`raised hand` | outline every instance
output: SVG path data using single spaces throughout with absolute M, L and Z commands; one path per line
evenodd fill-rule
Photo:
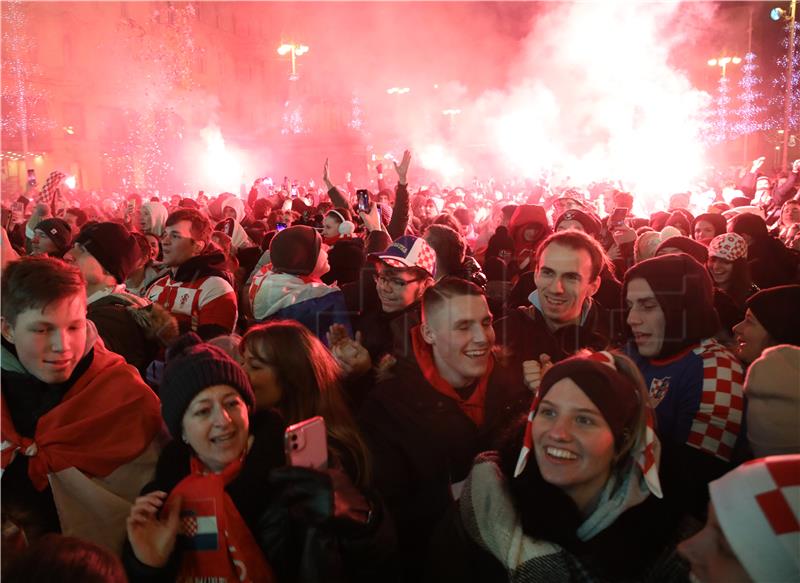
M 330 181 L 329 168 L 329 160 L 326 158 L 323 171 L 323 181 L 329 189 L 333 186 L 332 182 Z
M 407 184 L 407 174 L 411 159 L 411 153 L 409 150 L 405 150 L 401 161 L 399 165 L 395 162 L 393 162 L 396 171 L 398 175 L 398 182 L 401 184 Z
M 137 497 L 126 522 L 128 537 L 135 555 L 140 562 L 152 567 L 163 567 L 168 561 L 174 549 L 178 530 L 181 505 L 181 500 L 178 496 L 166 510 L 166 517 L 159 519 L 158 514 L 168 495 L 165 491 L 156 491 L 143 496 Z
M 753 161 L 752 165 L 751 172 L 754 173 L 762 167 L 766 160 L 765 156 L 763 156 Z
M 550 356 L 542 352 L 538 360 L 534 359 L 523 362 L 523 373 L 524 381 L 529 390 L 534 393 L 537 391 L 543 377 L 547 370 L 553 366 Z
M 793 161 L 792 168 L 792 173 L 796 173 L 800 172 L 800 159 Z
M 369 213 L 359 212 L 359 216 L 368 232 L 379 230 L 382 230 L 382 224 L 379 209 L 375 203 L 371 203 L 370 209 Z

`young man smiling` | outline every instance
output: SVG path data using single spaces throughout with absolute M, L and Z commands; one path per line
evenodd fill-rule
M 31 540 L 42 533 L 55 532 L 86 538 L 118 551 L 124 538 L 126 516 L 131 502 L 151 476 L 157 454 L 153 441 L 161 426 L 158 397 L 143 383 L 139 374 L 118 355 L 108 351 L 99 339 L 93 324 L 87 321 L 85 281 L 77 268 L 52 258 L 30 258 L 11 263 L 4 271 L 2 281 L 2 463 L 2 508 L 4 519 L 12 522 Z
M 458 278 L 449 277 L 426 289 L 422 301 L 422 324 L 411 331 L 412 354 L 400 359 L 367 398 L 361 410 L 360 423 L 370 443 L 375 462 L 375 485 L 385 498 L 397 524 L 400 546 L 409 580 L 417 580 L 426 558 L 427 543 L 434 528 L 446 511 L 452 499 L 460 494 L 460 484 L 467 476 L 474 456 L 487 448 L 506 427 L 509 420 L 529 408 L 531 396 L 518 379 L 497 363 L 492 352 L 495 338 L 491 315 L 483 292 L 477 285 Z
M 224 255 L 210 243 L 212 229 L 209 220 L 197 210 L 184 208 L 174 211 L 167 219 L 162 241 L 163 262 L 171 271 L 153 283 L 147 293 L 148 299 L 161 305 L 176 317 L 181 332 L 194 331 L 205 340 L 233 332 L 238 316 L 236 295 L 230 282 L 232 277 L 224 268 Z
M 607 259 L 600 243 L 582 231 L 569 230 L 554 233 L 542 243 L 535 261 L 535 276 L 536 290 L 529 295 L 531 306 L 519 309 L 494 323 L 499 345 L 503 346 L 514 367 L 522 373 L 526 362 L 539 361 L 543 354 L 552 362 L 557 362 L 572 355 L 581 348 L 604 349 L 613 335 L 619 332 L 613 329 L 612 314 L 591 299 L 600 287 L 600 273 Z

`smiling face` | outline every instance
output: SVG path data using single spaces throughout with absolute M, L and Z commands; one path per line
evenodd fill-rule
M 238 459 L 242 454 L 247 444 L 249 423 L 246 405 L 237 391 L 232 387 L 225 385 L 216 385 L 207 388 L 198 393 L 188 406 L 182 421 L 183 437 L 206 467 L 214 472 L 220 472 L 230 463 Z
M 745 363 L 750 363 L 757 359 L 765 349 L 775 344 L 775 342 L 750 309 L 747 309 L 744 320 L 732 328 L 736 342 L 735 350 L 738 357 Z
M 704 528 L 692 537 L 682 542 L 678 547 L 678 552 L 691 564 L 691 574 L 702 583 L 724 582 L 729 583 L 748 583 L 752 581 L 732 549 L 719 524 L 713 503 L 710 502 L 707 522 Z
M 379 262 L 376 267 L 375 283 L 377 292 L 383 311 L 389 313 L 400 311 L 408 307 L 420 299 L 424 291 L 426 278 L 420 278 L 420 274 L 413 269 L 404 269 L 392 267 L 383 262 Z
M 716 235 L 714 227 L 710 222 L 704 220 L 700 220 L 695 224 L 694 231 L 694 239 L 698 241 L 707 241 L 713 239 Z
M 596 292 L 600 284 L 600 277 L 592 278 L 592 264 L 590 254 L 585 249 L 576 249 L 555 243 L 551 243 L 542 251 L 538 261 L 535 276 L 535 281 L 541 302 L 542 312 L 550 328 L 554 330 L 570 324 L 578 324 L 585 301 Z
M 627 324 L 631 327 L 637 348 L 640 355 L 646 357 L 655 357 L 660 353 L 664 342 L 666 323 L 665 315 L 649 283 L 643 278 L 634 278 L 628 283 L 626 303 L 628 309 Z
M 492 317 L 484 296 L 460 295 L 445 300 L 442 305 L 436 307 L 426 317 L 422 327 L 423 339 L 432 346 L 433 354 L 437 369 L 441 376 L 456 388 L 465 387 L 474 382 L 486 372 L 495 340 L 495 334 L 492 324 Z
M 62 383 L 68 380 L 82 357 L 86 346 L 86 296 L 82 293 L 52 303 L 43 309 L 31 308 L 19 314 L 14 325 L 4 318 L 2 322 L 2 336 L 14 345 L 20 362 L 29 373 L 46 384 Z
M 731 276 L 733 272 L 733 262 L 716 257 L 710 257 L 707 264 L 707 267 L 716 287 L 724 290 L 730 282 Z
M 599 410 L 573 380 L 565 378 L 556 382 L 542 399 L 532 423 L 532 431 L 535 456 L 544 481 L 556 486 L 569 495 L 582 511 L 594 501 L 605 485 L 610 475 L 615 452 L 614 447 L 614 437 L 610 428 Z

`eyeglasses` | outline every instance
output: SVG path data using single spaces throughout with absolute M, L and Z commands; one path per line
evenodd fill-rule
M 382 283 L 396 289 L 402 290 L 409 284 L 420 281 L 420 278 L 417 278 L 406 280 L 396 277 L 387 276 L 380 273 L 374 273 L 373 278 L 376 283 Z

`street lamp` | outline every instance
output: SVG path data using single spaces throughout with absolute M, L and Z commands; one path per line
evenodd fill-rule
M 724 77 L 726 76 L 726 70 L 728 65 L 731 64 L 737 65 L 741 63 L 741 58 L 737 56 L 731 57 L 725 57 L 711 59 L 707 62 L 709 66 L 718 66 L 722 68 L 721 76 Z
M 296 58 L 303 55 L 308 52 L 309 48 L 308 46 L 300 44 L 286 43 L 280 46 L 277 50 L 278 54 L 282 56 L 289 54 L 291 55 L 291 60 L 292 72 L 289 79 L 293 81 L 298 79 L 296 71 Z
M 399 95 L 406 94 L 410 92 L 410 88 L 406 87 L 394 87 L 387 89 L 387 94 L 393 95 L 395 94 Z
M 788 171 L 788 159 L 789 139 L 792 99 L 792 89 L 793 67 L 795 36 L 796 0 L 791 0 L 789 12 L 781 8 L 776 8 L 771 11 L 771 18 L 776 21 L 783 19 L 789 22 L 789 35 L 785 93 L 784 102 L 783 145 L 782 162 L 781 166 L 783 171 Z

